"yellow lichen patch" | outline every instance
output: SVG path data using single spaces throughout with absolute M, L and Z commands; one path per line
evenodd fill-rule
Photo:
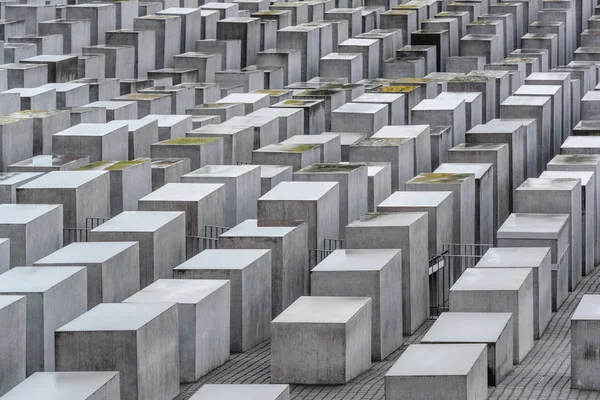
M 260 90 L 255 90 L 256 93 L 269 94 L 267 95 L 274 96 L 280 96 L 286 94 L 290 92 L 289 90 L 266 89 L 258 89 Z
M 10 116 L 25 118 L 33 118 L 46 116 L 54 114 L 58 113 L 56 112 L 58 111 L 44 110 L 24 110 L 22 111 L 13 113 L 8 116 Z
M 147 161 L 149 160 L 147 159 L 142 158 L 138 159 L 125 161 L 120 161 L 116 162 L 109 166 L 104 169 L 107 171 L 112 171 L 123 170 L 129 167 L 142 164 Z
M 285 106 L 286 105 L 295 106 L 304 106 L 309 105 L 313 102 L 310 101 L 296 100 L 288 100 L 284 101 Z
M 375 89 L 377 92 L 388 93 L 408 93 L 413 91 L 419 88 L 418 86 L 401 86 L 392 85 L 388 86 L 382 86 Z

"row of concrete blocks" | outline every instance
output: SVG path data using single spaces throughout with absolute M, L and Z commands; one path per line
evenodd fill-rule
M 524 359 L 533 346 L 534 340 L 541 336 L 551 317 L 551 249 L 547 247 L 506 247 L 499 243 L 503 247 L 489 249 L 474 268 L 468 268 L 450 289 L 449 312 L 442 313 L 421 340 L 420 344 L 411 344 L 385 375 L 385 385 L 386 399 L 407 399 L 420 395 L 429 398 L 444 397 L 444 393 L 461 393 L 460 398 L 487 399 L 487 386 L 496 386 Z

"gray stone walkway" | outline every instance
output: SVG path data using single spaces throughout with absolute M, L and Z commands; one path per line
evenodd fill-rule
M 561 308 L 553 317 L 546 331 L 525 360 L 496 388 L 490 388 L 490 399 L 498 400 L 513 399 L 547 400 L 558 399 L 600 399 L 600 392 L 570 390 L 570 317 L 583 295 L 587 293 L 600 293 L 600 268 L 596 268 L 593 273 L 586 277 L 578 287 L 575 292 L 571 293 Z M 384 375 L 408 345 L 419 341 L 433 321 L 427 321 L 417 333 L 409 338 L 402 347 L 382 362 L 374 363 L 370 370 L 343 386 L 314 386 L 294 385 L 291 389 L 291 399 L 338 400 L 376 400 L 384 399 Z M 233 355 L 227 363 L 195 383 L 182 385 L 181 394 L 177 399 L 187 399 L 205 383 L 269 383 L 270 364 L 269 366 L 270 346 L 268 341 L 245 353 Z

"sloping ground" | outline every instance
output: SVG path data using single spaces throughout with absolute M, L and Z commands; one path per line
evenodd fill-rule
M 600 268 L 596 268 L 589 276 L 585 277 L 576 290 L 570 294 L 561 308 L 553 317 L 542 338 L 536 342 L 534 348 L 523 362 L 496 388 L 490 388 L 490 399 L 499 400 L 529 399 L 534 400 L 600 399 L 600 392 L 570 390 L 570 317 L 584 294 L 593 293 L 600 293 Z M 432 321 L 428 321 L 416 334 L 407 339 L 404 345 L 384 361 L 372 364 L 371 369 L 343 386 L 317 386 L 295 385 L 291 388 L 291 399 L 322 400 L 384 400 L 384 375 L 409 344 L 417 343 L 429 327 Z M 182 385 L 178 400 L 189 399 L 204 383 L 250 383 L 254 384 L 269 383 L 270 369 L 270 345 L 268 341 L 243 354 L 234 354 L 227 363 L 193 384 Z

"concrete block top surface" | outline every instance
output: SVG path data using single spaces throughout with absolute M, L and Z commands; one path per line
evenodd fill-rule
M 107 8 L 111 6 L 114 6 L 114 4 L 104 4 L 106 3 L 91 4 L 85 3 L 87 4 L 78 4 L 70 5 L 67 7 L 74 8 Z
M 126 211 L 121 213 L 95 228 L 91 232 L 154 232 L 172 221 L 185 215 L 184 212 L 140 211 Z
M 280 174 L 286 171 L 287 170 L 291 170 L 292 166 L 278 165 L 260 165 L 261 171 L 261 178 L 271 178 Z M 306 135 L 309 136 L 314 136 L 312 135 Z
M 493 168 L 493 164 L 489 163 L 442 163 L 435 171 L 435 173 L 446 173 L 473 174 L 475 177 L 475 179 L 480 179 L 488 172 Z
M 365 134 L 361 133 L 343 133 L 340 139 L 342 147 L 343 146 L 351 145 L 356 143 L 365 138 Z
M 182 158 L 163 158 L 161 159 L 152 159 L 151 162 L 151 168 L 168 168 L 178 163 L 184 162 L 188 159 Z
M 219 22 L 232 23 L 242 23 L 244 24 L 255 21 L 260 21 L 260 19 L 259 18 L 245 17 L 229 17 L 231 18 L 226 18 L 219 21 Z
M 31 97 L 54 90 L 40 87 L 36 87 L 34 88 L 15 88 L 1 92 L 4 93 L 16 93 L 20 94 L 21 97 Z
M 431 126 L 427 125 L 389 125 L 383 127 L 372 136 L 375 137 L 416 137 L 422 134 L 429 132 Z
M 450 151 L 456 150 L 467 151 L 498 151 L 504 147 L 508 148 L 508 144 L 504 143 L 462 143 L 449 150 Z
M 198 201 L 211 195 L 224 186 L 224 184 L 208 183 L 167 183 L 167 184 L 159 188 L 138 200 L 141 201 Z
M 538 96 L 510 96 L 504 100 L 500 105 L 513 106 L 542 106 L 547 103 L 550 99 L 550 97 Z
M 20 300 L 25 298 L 24 296 L 12 295 L 4 295 L 0 296 L 0 309 L 2 309 Z
M 581 184 L 577 179 L 551 178 L 528 178 L 515 190 L 520 191 L 572 191 L 577 186 Z
M 540 179 L 577 179 L 581 181 L 581 186 L 586 186 L 594 176 L 594 172 L 588 171 L 543 171 L 541 175 L 540 174 Z
M 290 153 L 301 153 L 312 150 L 318 146 L 317 144 L 308 144 L 286 143 L 281 143 L 271 144 L 254 151 L 267 152 L 272 152 L 283 153 L 281 152 Z
M 19 189 L 49 189 L 58 188 L 77 188 L 96 179 L 101 176 L 109 172 L 103 171 L 52 171 L 19 187 Z
M 333 296 L 329 297 L 313 296 L 303 296 L 299 298 L 272 321 L 273 324 L 280 323 L 348 323 L 358 311 L 371 303 L 371 298 L 363 297 L 343 297 Z
M 395 257 L 399 256 L 402 250 L 398 249 L 343 249 L 334 251 L 314 268 L 313 267 L 312 272 L 358 271 L 378 271 L 387 265 Z
M 438 342 L 491 343 L 495 343 L 512 318 L 512 313 L 489 312 L 443 312 L 436 320 L 421 340 L 422 343 Z
M 110 371 L 106 372 L 36 372 L 1 398 L 5 400 L 40 399 L 51 400 L 81 400 L 89 398 L 102 389 L 105 384 L 120 373 L 117 371 Z
M 10 165 L 12 166 L 27 167 L 48 167 L 63 166 L 75 161 L 89 162 L 89 156 L 62 155 L 39 155 Z
M 422 173 L 411 179 L 408 183 L 415 184 L 461 184 L 461 183 L 474 178 L 472 173 L 439 173 Z
M 387 168 L 390 168 L 389 163 L 384 163 L 386 164 L 374 165 L 367 165 L 367 173 L 368 177 L 372 177 L 377 175 Z M 384 165 L 387 164 L 389 165 Z
M 362 216 L 358 219 L 348 224 L 346 228 L 359 227 L 404 227 L 412 225 L 420 219 L 427 216 L 427 212 L 403 212 L 399 213 L 368 213 Z
M 326 102 L 323 100 L 304 100 L 294 99 L 292 100 L 285 100 L 272 105 L 272 108 L 309 108 L 318 104 Z
M 257 169 L 262 167 L 255 165 L 207 165 L 200 168 L 190 172 L 182 176 L 182 178 L 207 177 L 238 177 L 243 175 L 249 172 Z
M 105 101 L 99 101 L 93 102 L 83 106 L 84 107 L 102 107 L 107 109 L 108 110 L 118 110 L 116 109 L 127 107 L 128 105 L 135 104 L 135 102 L 131 101 L 118 101 L 109 100 Z
M 497 36 L 498 35 L 487 35 L 481 34 L 471 33 L 464 36 L 459 40 L 464 41 L 477 41 L 481 42 L 482 41 L 486 41 L 491 42 L 492 40 L 496 40 Z
M 596 101 L 600 100 L 600 91 L 594 91 L 589 91 L 583 96 L 582 101 Z
M 196 8 L 188 8 L 176 7 L 172 7 L 159 11 L 160 14 L 165 14 L 182 15 L 191 14 L 198 11 L 198 9 Z
M 565 80 L 570 78 L 570 72 L 532 72 L 526 79 L 526 81 L 542 81 L 547 80 L 545 81 Z
M 352 60 L 358 58 L 362 56 L 360 53 L 330 53 L 320 58 L 320 60 Z
M 352 147 L 389 147 L 400 146 L 406 143 L 410 143 L 410 142 L 415 139 L 407 137 L 377 137 L 373 136 L 370 138 L 361 139 L 349 145 Z
M 404 94 L 384 93 L 365 93 L 354 99 L 353 102 L 358 103 L 390 103 L 404 97 Z
M 565 139 L 566 140 L 562 143 L 561 148 L 600 148 L 600 136 L 570 136 Z
M 334 113 L 344 113 L 367 114 L 372 114 L 380 111 L 386 108 L 387 106 L 383 104 L 365 103 L 346 103 L 332 112 Z
M 600 295 L 584 294 L 582 298 L 574 312 L 571 317 L 571 320 L 600 320 Z
M 239 133 L 239 132 L 249 128 L 253 128 L 252 125 L 246 124 L 248 125 L 235 124 L 237 125 L 222 124 L 216 125 L 218 124 L 213 124 L 195 129 L 190 133 L 219 134 L 229 134 L 233 135 Z
M 197 304 L 217 290 L 225 286 L 229 286 L 229 280 L 223 280 L 185 279 L 160 279 L 139 291 L 123 301 L 126 303 L 154 303 L 159 302 L 185 304 Z
M 385 375 L 386 377 L 401 376 L 432 376 L 467 375 L 482 352 L 486 351 L 486 344 L 411 344 L 404 352 L 396 362 Z
M 517 268 L 522 267 L 537 267 L 543 262 L 545 258 L 550 256 L 551 249 L 548 247 L 505 247 L 501 248 L 490 248 L 479 261 L 476 265 L 476 267 L 496 268 L 501 267 L 513 267 Z
M 412 191 L 396 191 L 377 206 L 380 207 L 434 207 L 438 206 L 449 198 L 452 198 L 453 193 L 450 191 L 435 191 L 427 192 L 426 196 L 422 192 Z
M 365 166 L 362 164 L 337 164 L 315 163 L 296 172 L 293 174 L 348 174 L 361 168 Z
M 336 134 L 327 134 L 323 133 L 318 135 L 295 135 L 285 140 L 280 143 L 313 144 L 323 144 L 328 143 L 334 140 L 339 137 L 341 138 L 342 135 Z
M 450 292 L 469 291 L 515 291 L 520 289 L 528 278 L 532 273 L 532 268 L 514 268 L 509 271 L 505 268 L 467 268 L 450 289 Z
M 34 64 L 16 63 L 10 63 L 8 64 L 3 64 L 0 68 L 5 69 L 22 69 L 22 70 L 39 68 L 42 67 L 38 64 Z M 30 45 L 35 46 L 35 43 Z
M 49 212 L 53 211 L 57 209 L 62 209 L 62 205 L 38 204 L 0 204 L 0 225 L 13 224 L 25 224 L 30 222 Z
M 561 91 L 562 87 L 558 85 L 521 85 L 514 93 L 514 95 L 536 95 L 549 96 L 554 95 Z
M 151 160 L 148 158 L 139 158 L 134 160 L 120 161 L 99 161 L 83 166 L 75 170 L 79 172 L 88 171 L 122 171 L 145 163 Z
M 189 400 L 212 400 L 216 399 L 223 400 L 237 400 L 241 399 L 250 400 L 276 400 L 284 393 L 289 392 L 289 385 L 265 384 L 204 384 Z
M 286 181 L 279 184 L 260 198 L 259 200 L 276 201 L 283 201 L 287 200 L 296 201 L 316 201 L 320 199 L 337 186 L 340 185 L 336 182 L 288 182 Z
M 87 86 L 87 84 L 83 83 L 66 82 L 64 83 L 49 83 L 41 86 L 44 88 L 49 89 L 54 89 L 58 92 L 64 92 L 80 88 Z M 68 21 L 71 22 L 81 22 L 79 21 Z M 57 112 L 61 112 L 59 111 L 54 111 Z
M 591 165 L 596 165 L 600 163 L 600 155 L 592 154 L 569 154 L 565 155 L 556 155 L 549 163 L 549 165 L 553 164 L 564 165 L 570 164 Z
M 0 185 L 12 185 L 17 184 L 24 181 L 28 181 L 40 177 L 45 173 L 23 172 L 2 172 L 0 175 Z
M 225 103 L 252 103 L 269 97 L 269 94 L 253 93 L 232 93 L 221 99 L 216 102 L 216 104 Z
M 461 99 L 455 99 L 443 98 L 441 99 L 426 99 L 422 101 L 418 104 L 411 110 L 416 111 L 442 111 L 453 110 L 457 108 L 460 104 L 465 102 Z
M 203 251 L 175 268 L 175 270 L 202 269 L 244 269 L 271 251 L 267 249 L 209 249 Z
M 213 15 L 218 15 L 219 13 L 219 11 L 218 10 L 202 9 L 200 11 L 202 17 L 207 17 Z M 216 40 L 215 41 L 216 43 Z
M 120 242 L 74 242 L 35 262 L 36 265 L 47 264 L 53 264 L 57 265 L 63 263 L 72 264 L 80 262 L 83 264 L 96 263 L 102 263 L 109 260 L 115 256 L 136 245 L 137 242 L 118 241 Z
M 469 103 L 475 101 L 479 97 L 483 98 L 480 92 L 442 92 L 434 99 L 442 100 L 463 101 Z
M 79 124 L 67 129 L 54 134 L 54 135 L 65 136 L 105 136 L 112 133 L 117 129 L 123 126 L 127 127 L 127 124 L 119 121 L 113 121 L 106 123 L 83 123 Z M 124 102 L 116 102 L 119 103 L 126 103 Z
M 85 273 L 85 267 L 64 267 L 15 267 L 0 275 L 0 293 L 43 293 L 68 278 L 80 272 Z
M 59 55 L 43 54 L 45 55 L 40 55 L 28 58 L 21 60 L 24 62 L 57 62 L 66 60 L 71 59 L 75 59 L 78 57 L 75 55 Z
M 490 134 L 499 133 L 512 133 L 522 127 L 522 124 L 517 125 L 512 123 L 492 123 L 493 120 L 488 123 L 484 124 L 479 124 L 471 128 L 466 134 L 473 133 L 492 133 Z
M 294 230 L 297 226 L 258 226 L 258 221 L 255 219 L 248 219 L 232 228 L 220 235 L 220 236 L 225 238 L 230 237 L 284 237 Z
M 582 120 L 577 123 L 576 128 L 582 130 L 598 130 L 600 127 L 600 121 L 596 120 Z
M 56 332 L 97 331 L 133 331 L 138 330 L 152 320 L 168 310 L 176 304 L 174 303 L 102 303 L 93 308 L 60 328 Z
M 42 118 L 63 113 L 69 112 L 65 110 L 22 110 L 24 111 L 17 112 L 10 114 L 10 116 L 28 118 Z
M 498 230 L 497 234 L 499 239 L 520 238 L 545 239 L 557 239 L 562 231 L 568 227 L 570 218 L 568 214 L 547 214 L 525 213 L 512 213 L 506 220 Z

